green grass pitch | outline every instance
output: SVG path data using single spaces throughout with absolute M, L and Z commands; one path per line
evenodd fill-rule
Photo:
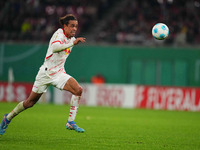
M 69 114 L 69 105 L 64 105 L 36 104 L 34 107 L 23 112 L 15 118 L 13 119 L 4 135 L 0 137 L 0 150 L 70 150 L 114 150 L 141 150 L 145 149 L 160 150 L 200 150 L 200 112 L 169 111 L 156 110 L 134 109 L 110 108 L 108 107 L 92 107 L 80 106 L 78 114 L 75 120 L 79 126 L 85 129 L 86 133 L 79 133 L 65 129 L 65 125 Z M 16 103 L 0 103 L 0 114 L 1 120 L 4 113 L 11 111 L 16 105 Z

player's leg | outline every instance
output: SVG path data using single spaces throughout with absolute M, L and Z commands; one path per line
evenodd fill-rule
M 28 108 L 32 107 L 39 99 L 40 98 L 42 94 L 39 94 L 32 91 L 29 97 L 25 100 L 21 102 L 8 114 L 6 118 L 10 121 L 17 115 L 21 112 Z
M 42 94 L 39 94 L 32 91 L 30 95 L 26 100 L 19 103 L 18 104 L 9 114 L 5 114 L 2 121 L 0 125 L 0 135 L 3 135 L 4 134 L 6 130 L 8 125 L 13 118 L 26 109 L 31 107 L 38 101 Z
M 73 95 L 80 96 L 82 95 L 82 88 L 78 83 L 73 77 L 70 77 L 65 84 L 63 89 L 68 91 L 72 93 Z
M 77 114 L 78 108 L 79 108 L 79 104 L 82 93 L 82 88 L 78 83 L 73 77 L 70 77 L 67 81 L 64 87 L 64 90 L 66 90 L 72 93 L 73 94 L 71 100 L 71 104 L 69 116 L 66 126 L 67 129 L 74 130 L 78 132 L 84 132 L 85 130 L 77 126 L 75 122 L 74 121 Z
M 26 109 L 27 109 L 33 106 L 39 99 L 44 92 L 46 92 L 50 82 L 52 79 L 47 76 L 46 77 L 46 72 L 44 67 L 45 66 L 41 67 L 36 77 L 36 79 L 33 86 L 32 91 L 27 99 L 21 102 L 8 114 L 4 115 L 3 119 L 0 125 L 0 134 L 2 135 L 4 134 L 6 130 L 8 125 L 13 118 Z

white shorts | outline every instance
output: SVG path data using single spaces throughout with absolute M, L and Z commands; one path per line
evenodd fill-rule
M 48 87 L 51 85 L 52 85 L 57 88 L 61 90 L 63 90 L 64 87 L 66 83 L 71 76 L 69 75 L 64 72 L 57 72 L 56 74 L 52 75 L 53 76 L 48 75 L 47 71 L 45 71 L 45 67 L 41 67 L 36 77 L 36 79 L 33 86 L 32 91 L 36 93 L 42 93 L 46 92 Z

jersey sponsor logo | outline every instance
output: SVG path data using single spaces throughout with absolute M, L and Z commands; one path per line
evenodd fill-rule
M 68 48 L 64 50 L 65 54 L 67 55 L 71 53 L 70 48 Z

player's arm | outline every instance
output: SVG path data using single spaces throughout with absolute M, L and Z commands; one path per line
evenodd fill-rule
M 61 41 L 58 40 L 54 42 L 53 41 L 51 45 L 53 53 L 59 52 L 71 47 L 74 45 L 72 40 L 71 42 L 70 40 L 70 42 L 66 44 L 61 42 Z
M 82 37 L 80 37 L 76 39 L 73 43 L 75 45 L 79 44 L 80 42 L 83 43 L 85 42 L 86 38 Z
M 63 43 L 59 40 L 58 40 L 54 42 L 52 42 L 51 47 L 52 45 L 53 53 L 59 52 L 71 47 L 80 43 L 80 42 L 83 43 L 85 42 L 85 38 L 81 37 L 78 38 L 73 41 L 72 40 L 68 43 L 67 44 Z

